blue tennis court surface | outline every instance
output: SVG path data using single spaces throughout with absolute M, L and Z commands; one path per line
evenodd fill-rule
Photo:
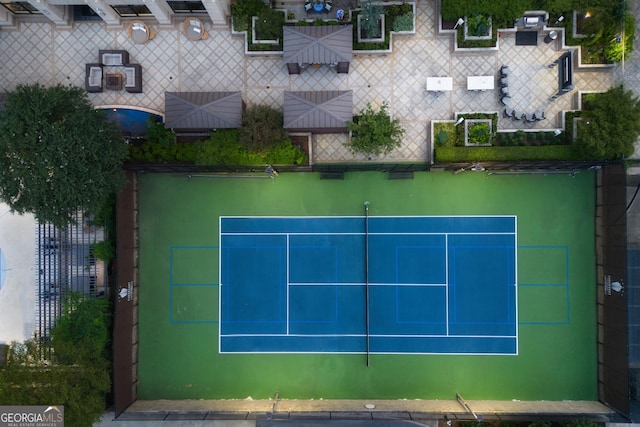
M 371 353 L 460 354 L 517 354 L 517 296 L 516 269 L 517 225 L 515 216 L 419 217 L 369 217 L 368 221 L 363 217 L 220 217 L 220 353 L 274 352 L 279 353 L 364 353 L 368 348 Z

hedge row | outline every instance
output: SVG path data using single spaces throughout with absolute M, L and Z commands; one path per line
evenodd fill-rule
M 535 146 L 537 147 L 523 146 L 493 147 L 437 147 L 435 150 L 435 163 L 449 163 L 479 161 L 531 161 L 554 160 L 577 160 L 578 156 L 573 146 L 559 145 L 553 146 Z

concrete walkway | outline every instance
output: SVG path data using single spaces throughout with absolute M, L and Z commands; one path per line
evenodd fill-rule
M 456 400 L 268 400 L 213 400 L 137 401 L 114 422 L 112 413 L 106 414 L 99 426 L 117 425 L 123 427 L 144 426 L 163 421 L 162 425 L 248 427 L 260 425 L 261 421 L 278 420 L 289 420 L 290 425 L 302 425 L 310 421 L 328 423 L 333 420 L 333 425 L 345 425 L 346 420 L 368 421 L 372 427 L 377 422 L 404 421 L 413 425 L 426 425 L 437 427 L 438 421 L 446 415 L 449 420 L 472 420 L 475 414 L 487 420 L 507 420 L 517 416 L 526 417 L 532 420 L 541 419 L 539 414 L 545 414 L 545 419 L 560 419 L 582 417 L 606 421 L 613 413 L 609 408 L 599 402 L 583 401 L 464 401 L 466 408 Z

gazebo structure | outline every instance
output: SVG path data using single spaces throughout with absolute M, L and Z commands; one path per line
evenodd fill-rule
M 352 90 L 346 91 L 308 91 L 284 92 L 284 128 L 288 131 L 293 132 L 332 133 L 340 133 L 348 131 L 346 123 L 353 119 L 353 95 Z
M 283 59 L 288 69 L 289 74 L 298 74 L 310 64 L 325 64 L 336 68 L 337 73 L 348 73 L 350 63 L 352 59 L 353 37 L 353 25 L 330 25 L 328 26 L 283 26 Z
M 165 92 L 165 127 L 181 133 L 189 133 L 207 131 L 220 128 L 239 128 L 241 124 L 241 119 L 244 106 L 242 98 L 242 92 Z

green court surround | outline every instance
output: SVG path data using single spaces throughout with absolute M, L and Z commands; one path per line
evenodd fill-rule
M 345 173 L 345 180 L 321 180 L 318 173 L 282 173 L 273 181 L 263 178 L 188 178 L 184 175 L 155 174 L 139 175 L 139 216 L 140 237 L 138 399 L 199 399 L 270 398 L 277 392 L 284 399 L 415 399 L 449 399 L 459 392 L 467 399 L 500 400 L 597 400 L 594 223 L 595 175 L 588 171 L 575 175 L 492 175 L 470 172 L 455 175 L 443 172 L 416 173 L 413 180 L 389 180 L 386 174 L 378 172 Z M 255 354 L 218 354 L 217 252 L 219 215 L 363 215 L 363 201 L 370 201 L 370 215 L 517 215 L 519 304 L 519 355 L 504 356 L 372 355 L 369 368 L 364 355 Z

